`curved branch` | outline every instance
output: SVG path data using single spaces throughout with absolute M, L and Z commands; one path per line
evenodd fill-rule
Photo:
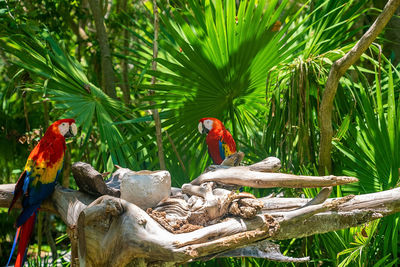
M 326 169 L 330 174 L 332 171 L 330 152 L 331 153 L 333 131 L 332 126 L 332 118 L 333 102 L 338 86 L 339 80 L 344 74 L 350 66 L 354 64 L 361 56 L 381 32 L 389 21 L 400 4 L 400 0 L 389 0 L 385 6 L 381 14 L 377 18 L 373 24 L 350 51 L 349 51 L 340 59 L 334 62 L 330 70 L 323 95 L 319 114 L 320 120 L 320 137 L 319 162 L 319 174 L 322 175 L 326 174 Z

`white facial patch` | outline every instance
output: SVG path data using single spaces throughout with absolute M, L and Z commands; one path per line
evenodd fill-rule
M 61 135 L 65 136 L 65 134 L 67 134 L 69 130 L 69 123 L 63 122 L 65 123 L 61 123 L 58 127 Z
M 213 125 L 213 121 L 211 120 L 205 120 L 203 123 L 204 127 L 209 131 L 211 131 Z
M 72 137 L 71 134 L 74 136 L 76 136 L 77 132 L 77 127 L 75 123 L 70 124 L 66 122 L 64 122 L 58 126 L 61 135 L 63 135 L 65 137 Z

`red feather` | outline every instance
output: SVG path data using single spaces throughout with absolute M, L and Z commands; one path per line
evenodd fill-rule
M 66 147 L 65 138 L 60 132 L 59 125 L 66 122 L 70 125 L 76 121 L 72 119 L 64 119 L 55 122 L 49 127 L 43 137 L 37 145 L 31 152 L 28 158 L 24 171 L 17 182 L 14 192 L 14 196 L 9 208 L 9 213 L 16 202 L 23 195 L 22 202 L 23 209 L 16 222 L 18 228 L 8 263 L 9 263 L 16 245 L 19 241 L 17 257 L 15 266 L 23 266 L 26 250 L 35 224 L 36 212 L 42 202 L 52 194 L 57 177 L 61 171 L 64 154 Z
M 20 236 L 18 248 L 17 256 L 15 264 L 15 267 L 19 267 L 23 266 L 24 259 L 27 247 L 32 233 L 34 228 L 36 216 L 36 211 L 23 225 L 19 227 L 20 232 Z
M 208 133 L 206 138 L 206 142 L 208 146 L 208 150 L 210 155 L 213 160 L 214 164 L 220 165 L 225 158 L 225 157 L 236 152 L 236 144 L 231 134 L 225 127 L 221 121 L 215 118 L 203 118 L 199 121 L 202 123 L 206 120 L 213 120 L 212 129 Z
M 59 161 L 63 154 L 66 148 L 64 136 L 60 134 L 58 126 L 63 123 L 66 122 L 70 124 L 74 123 L 76 121 L 73 119 L 63 119 L 55 122 L 49 127 L 37 146 L 33 149 L 28 158 L 36 162 L 37 161 L 42 159 L 48 161 L 48 167 L 50 167 L 54 164 Z

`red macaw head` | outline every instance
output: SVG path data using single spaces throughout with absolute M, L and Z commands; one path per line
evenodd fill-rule
M 49 133 L 59 135 L 57 134 L 61 135 L 66 138 L 75 136 L 77 133 L 77 127 L 74 119 L 62 119 L 55 122 L 50 126 L 46 132 L 46 134 Z
M 221 129 L 225 128 L 221 121 L 215 118 L 207 117 L 208 118 L 203 118 L 199 120 L 198 129 L 201 134 L 208 134 L 211 130 L 216 129 Z

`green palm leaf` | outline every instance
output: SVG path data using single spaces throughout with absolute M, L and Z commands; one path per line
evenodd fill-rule
M 299 27 L 293 27 L 293 20 L 298 17 L 301 10 L 291 16 L 289 1 L 242 1 L 237 8 L 235 0 L 219 1 L 187 1 L 188 12 L 182 12 L 178 9 L 165 10 L 161 17 L 160 32 L 169 38 L 160 39 L 160 56 L 157 60 L 159 66 L 157 71 L 147 71 L 148 75 L 157 76 L 158 84 L 152 85 L 144 83 L 139 86 L 143 90 L 154 90 L 156 94 L 143 99 L 157 103 L 156 107 L 170 112 L 163 122 L 163 126 L 169 133 L 181 153 L 189 151 L 185 148 L 189 145 L 205 153 L 196 155 L 207 161 L 205 146 L 196 129 L 199 118 L 210 116 L 220 118 L 232 132 L 236 139 L 246 138 L 268 109 L 265 100 L 265 84 L 268 71 L 279 63 L 291 61 L 292 55 L 287 52 L 293 49 L 292 35 Z M 278 20 L 288 22 L 278 31 L 272 31 L 273 25 Z M 198 161 L 193 155 L 183 155 L 189 165 L 191 160 Z
M 55 107 L 64 111 L 64 117 L 74 117 L 86 135 L 90 132 L 96 121 L 100 133 L 102 165 L 105 169 L 110 156 L 113 163 L 123 166 L 139 168 L 140 163 L 130 160 L 131 155 L 136 152 L 126 141 L 120 128 L 113 124 L 113 118 L 127 119 L 132 118 L 128 109 L 120 102 L 109 97 L 95 85 L 90 83 L 81 65 L 72 58 L 65 54 L 61 48 L 46 30 L 42 31 L 25 25 L 18 25 L 11 21 L 8 22 L 14 26 L 5 28 L 0 33 L 0 46 L 7 52 L 15 57 L 14 63 L 38 77 L 37 81 L 45 79 L 45 87 L 40 82 L 33 86 L 35 90 L 48 96 L 55 102 Z M 130 125 L 130 129 L 133 133 L 142 131 L 141 125 Z
M 399 84 L 399 76 L 392 75 L 392 68 L 389 62 L 388 70 L 383 73 L 384 78 L 380 81 L 377 73 L 374 86 L 370 86 L 363 74 L 359 72 L 361 79 L 360 83 L 349 85 L 348 88 L 356 98 L 357 104 L 357 108 L 354 112 L 355 124 L 349 126 L 348 130 L 340 141 L 333 142 L 342 155 L 341 159 L 342 171 L 344 174 L 356 176 L 359 180 L 359 184 L 344 186 L 343 190 L 349 193 L 372 192 L 387 190 L 397 186 L 399 181 L 400 152 L 398 148 L 399 142 L 400 119 L 399 107 L 395 99 L 399 97 L 399 93 L 395 89 L 395 84 Z M 376 248 L 382 248 L 381 257 L 386 257 L 390 252 L 392 257 L 387 259 L 388 261 L 396 258 L 398 253 L 399 215 L 392 215 L 381 220 L 376 239 L 373 244 Z M 385 239 L 378 238 L 385 235 Z

